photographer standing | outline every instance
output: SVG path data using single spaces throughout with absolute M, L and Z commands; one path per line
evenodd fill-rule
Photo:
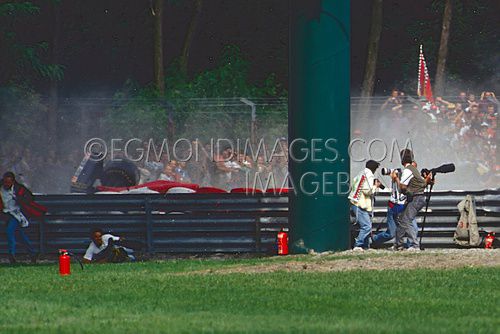
M 396 224 L 397 216 L 404 210 L 407 198 L 405 194 L 401 193 L 396 182 L 392 180 L 391 190 L 391 194 L 388 202 L 386 219 L 387 225 L 387 230 L 376 234 L 372 237 L 373 243 L 379 243 L 381 244 L 391 240 L 396 236 Z M 402 172 L 401 169 L 389 170 L 385 173 L 383 168 L 383 175 L 396 173 L 398 174 Z M 417 234 L 418 232 L 418 227 L 415 219 L 412 220 L 412 225 Z M 407 241 L 408 247 L 411 247 L 410 243 Z
M 374 176 L 375 170 L 379 167 L 379 163 L 370 159 L 366 164 L 366 168 L 353 179 L 350 193 L 348 197 L 351 203 L 351 212 L 356 217 L 356 221 L 360 226 L 360 230 L 355 242 L 353 250 L 360 251 L 369 248 L 369 238 L 371 233 L 372 227 L 373 196 L 378 189 L 381 183 Z
M 432 183 L 432 173 L 427 173 L 423 178 L 416 167 L 412 164 L 413 160 L 412 150 L 406 149 L 401 152 L 401 161 L 404 168 L 401 175 L 401 180 L 397 173 L 392 173 L 391 178 L 397 185 L 400 191 L 407 196 L 407 204 L 403 211 L 398 217 L 396 231 L 396 238 L 394 246 L 396 250 L 403 250 L 403 237 L 408 236 L 409 242 L 409 246 L 408 250 L 413 251 L 417 251 L 420 249 L 417 237 L 417 232 L 412 225 L 412 222 L 415 218 L 420 210 L 424 207 L 426 200 L 424 193 L 427 185 Z

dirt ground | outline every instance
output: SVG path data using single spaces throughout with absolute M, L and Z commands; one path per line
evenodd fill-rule
M 362 252 L 347 251 L 334 253 L 329 252 L 304 256 L 289 256 L 289 261 L 276 257 L 257 265 L 239 265 L 213 270 L 206 270 L 195 272 L 200 274 L 209 273 L 263 273 L 279 271 L 296 272 L 300 271 L 317 272 L 325 272 L 359 270 L 413 269 L 427 268 L 432 269 L 442 269 L 472 267 L 500 267 L 500 249 L 489 250 L 483 249 L 470 249 L 466 250 L 450 249 L 442 249 L 438 250 L 427 250 L 419 252 L 409 252 L 405 251 L 397 252 L 385 250 L 373 250 Z
M 278 271 L 295 272 L 303 271 L 314 272 L 327 272 L 357 270 L 415 269 L 427 268 L 432 269 L 442 269 L 472 267 L 500 267 L 500 249 L 429 249 L 418 252 L 379 250 L 373 250 L 357 252 L 351 250 L 340 252 L 327 252 L 318 254 L 263 257 L 261 263 L 255 265 L 246 263 L 231 265 L 210 269 L 180 273 L 180 275 L 193 274 L 202 274 L 219 273 L 223 274 L 238 273 L 265 273 Z M 141 258 L 146 261 L 167 261 L 175 259 L 216 259 L 220 260 L 240 258 L 245 259 L 255 258 L 257 255 L 247 254 L 234 255 L 224 254 L 218 254 L 201 256 L 185 255 L 164 255 L 158 254 L 149 258 Z M 44 256 L 38 263 L 57 263 L 57 256 Z M 0 256 L 0 264 L 7 265 L 7 257 Z M 29 263 L 29 259 L 25 256 L 20 256 L 20 262 Z

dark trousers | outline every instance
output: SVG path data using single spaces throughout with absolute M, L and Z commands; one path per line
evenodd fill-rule
M 397 222 L 395 247 L 403 247 L 403 240 L 406 235 L 408 237 L 409 247 L 413 247 L 418 248 L 419 244 L 417 235 L 418 231 L 414 229 L 412 222 L 416 217 L 418 213 L 425 205 L 426 201 L 426 198 L 423 194 L 414 196 L 412 200 L 408 203 L 402 213 L 398 217 Z

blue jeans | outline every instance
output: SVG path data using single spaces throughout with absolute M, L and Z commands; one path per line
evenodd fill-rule
M 394 207 L 388 207 L 387 212 L 387 230 L 383 232 L 378 233 L 373 236 L 373 243 L 383 243 L 388 241 L 392 239 L 396 236 L 396 221 L 397 217 L 403 210 L 403 205 L 395 204 Z M 412 222 L 412 226 L 418 234 L 418 227 L 415 217 Z M 406 246 L 409 247 L 409 241 L 407 240 Z
M 15 235 L 18 231 L 22 241 L 25 245 L 30 253 L 34 255 L 35 251 L 29 239 L 21 227 L 19 222 L 12 216 L 8 221 L 7 226 L 7 230 L 8 252 L 10 254 L 15 255 L 16 251 L 16 240 Z
M 356 218 L 356 222 L 360 225 L 360 230 L 358 235 L 355 241 L 354 247 L 369 248 L 369 239 L 372 229 L 372 225 L 371 216 L 369 212 L 354 205 L 352 205 L 351 208 Z

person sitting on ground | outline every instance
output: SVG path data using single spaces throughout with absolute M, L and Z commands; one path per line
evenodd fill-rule
M 114 263 L 119 262 L 134 261 L 133 250 L 122 246 L 121 245 L 125 239 L 108 233 L 104 234 L 102 229 L 94 229 L 91 233 L 91 242 L 83 258 L 83 263 L 105 263 L 112 262 Z

